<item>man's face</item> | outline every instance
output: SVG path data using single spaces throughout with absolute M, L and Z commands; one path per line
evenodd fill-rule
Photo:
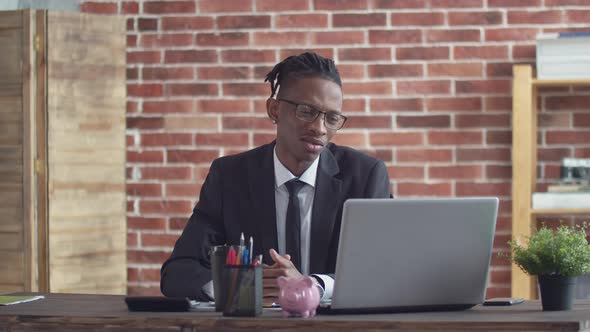
M 322 112 L 335 111 L 340 112 L 342 107 L 342 91 L 339 85 L 325 78 L 312 77 L 308 78 L 293 78 L 279 93 L 276 100 L 270 99 L 266 106 L 270 118 L 276 120 L 277 126 L 277 149 L 282 155 L 278 155 L 289 160 L 281 160 L 288 163 L 312 162 L 317 158 L 337 131 L 326 128 L 324 121 L 324 114 L 320 114 L 313 122 L 306 122 L 296 117 L 296 106 L 280 99 L 284 99 L 299 104 L 304 104 Z

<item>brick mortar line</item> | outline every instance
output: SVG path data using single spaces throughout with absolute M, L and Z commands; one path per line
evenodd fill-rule
M 219 52 L 228 51 L 276 51 L 275 54 L 292 49 L 297 49 L 306 48 L 312 46 L 316 48 L 326 48 L 336 50 L 346 49 L 363 50 L 368 50 L 376 48 L 393 48 L 397 47 L 410 48 L 440 47 L 457 46 L 473 46 L 477 47 L 494 46 L 504 46 L 518 44 L 518 46 L 527 45 L 529 46 L 536 45 L 536 39 L 492 40 L 486 40 L 482 37 L 480 41 L 464 40 L 434 41 L 406 42 L 364 42 L 360 43 L 356 42 L 330 43 L 307 43 L 294 46 L 279 43 L 272 45 L 231 45 L 230 41 L 228 45 L 200 45 L 196 43 L 188 45 L 136 46 L 130 46 L 126 48 L 127 52 L 132 52 L 179 51 L 215 51 Z M 136 34 L 128 34 L 128 36 L 141 37 L 145 35 L 150 36 L 162 36 L 182 34 L 185 33 L 162 33 Z M 351 32 L 349 31 L 316 31 L 319 32 Z M 255 63 L 265 63 L 263 62 L 243 62 L 251 65 Z M 352 32 L 361 31 L 365 31 L 362 29 L 357 29 Z M 203 62 L 203 64 L 211 64 L 214 62 Z M 379 60 L 363 60 L 369 62 Z M 389 30 L 381 30 L 379 31 L 392 32 Z M 240 63 L 238 62 L 222 62 L 225 63 Z M 431 31 L 435 30 L 423 30 L 422 32 Z M 251 47 L 257 47 L 253 50 Z

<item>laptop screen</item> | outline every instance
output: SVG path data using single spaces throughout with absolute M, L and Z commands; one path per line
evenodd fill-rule
M 498 198 L 479 198 L 411 199 L 349 199 L 344 205 L 337 261 L 332 308 L 376 308 L 466 304 L 475 305 L 484 301 L 498 207 Z

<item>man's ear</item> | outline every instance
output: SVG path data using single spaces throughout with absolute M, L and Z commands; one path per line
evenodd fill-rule
M 276 99 L 272 98 L 268 98 L 266 102 L 267 113 L 269 117 L 273 122 L 273 123 L 277 123 L 278 121 L 278 111 L 279 113 L 278 106 L 278 102 Z
M 305 276 L 301 281 L 302 284 L 306 287 L 312 287 L 314 283 L 312 277 L 308 276 Z
M 288 279 L 287 278 L 283 276 L 279 276 L 276 280 L 278 285 L 279 285 L 279 287 L 283 288 L 287 283 Z

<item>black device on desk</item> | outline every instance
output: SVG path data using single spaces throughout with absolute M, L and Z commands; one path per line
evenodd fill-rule
M 185 312 L 190 310 L 191 306 L 191 302 L 188 298 L 172 297 L 144 296 L 127 296 L 125 299 L 129 311 L 137 311 L 160 312 Z
M 506 297 L 502 298 L 493 298 L 485 300 L 483 304 L 485 306 L 509 306 L 521 303 L 525 302 L 524 301 L 524 299 L 520 298 L 511 298 Z

